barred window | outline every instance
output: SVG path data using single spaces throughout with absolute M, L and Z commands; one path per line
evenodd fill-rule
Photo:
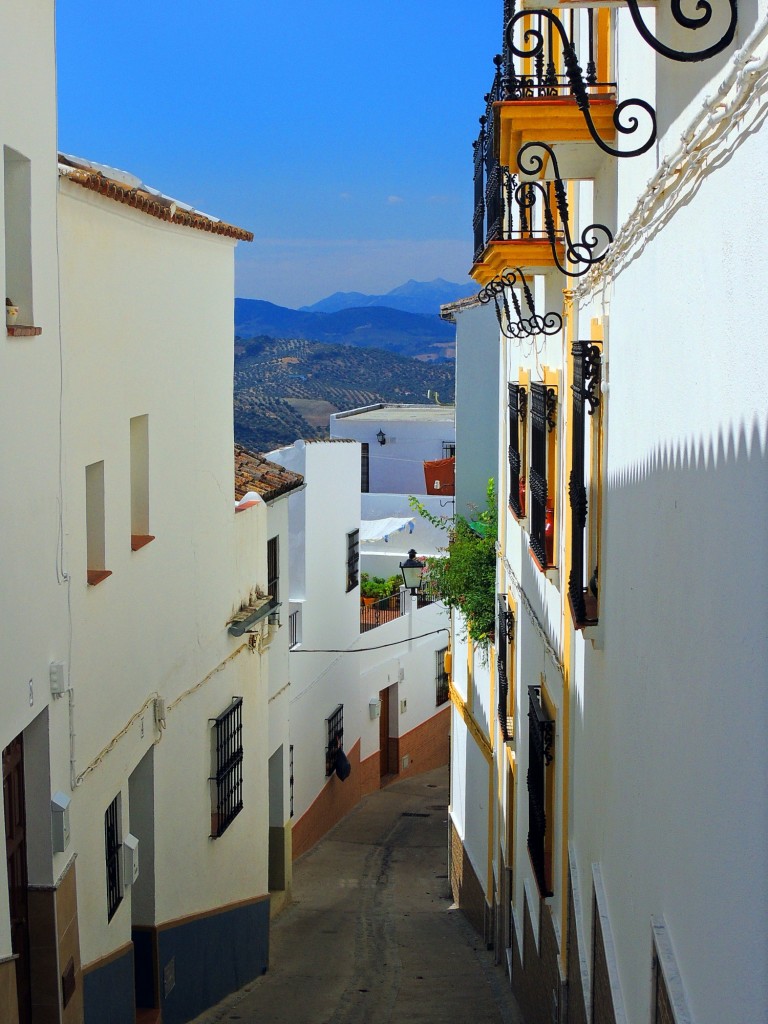
M 515 620 L 514 614 L 508 607 L 506 595 L 501 593 L 498 597 L 497 608 L 496 647 L 498 682 L 498 717 L 503 741 L 510 741 L 513 737 L 513 720 L 511 714 L 509 695 L 510 689 L 508 663 L 508 652 L 514 641 Z
M 541 687 L 529 685 L 529 765 L 527 775 L 529 798 L 528 850 L 541 897 L 552 896 L 551 837 L 547 838 L 547 797 L 546 772 L 553 759 L 552 748 L 554 741 L 554 721 L 548 717 L 541 703 Z
M 442 458 L 454 458 L 456 454 L 456 447 L 455 442 L 450 442 L 442 441 Z
M 361 442 L 361 493 L 368 493 L 370 489 L 369 471 L 370 461 L 369 442 Z
M 274 608 L 278 605 L 280 600 L 279 589 L 279 536 L 268 539 L 267 552 L 267 592 L 270 597 L 270 606 Z
M 445 668 L 445 657 L 449 648 L 445 647 L 436 652 L 436 671 L 435 675 L 436 689 L 436 706 L 443 704 L 449 699 L 449 675 Z
M 112 919 L 123 898 L 123 891 L 121 863 L 121 852 L 122 848 L 121 837 L 121 799 L 119 793 L 109 806 L 105 814 L 105 849 L 108 921 Z
M 596 624 L 598 620 L 598 566 L 594 563 L 587 563 L 588 550 L 585 542 L 588 508 L 585 448 L 586 411 L 591 418 L 600 404 L 601 355 L 599 346 L 593 342 L 575 341 L 572 348 L 573 362 L 572 406 L 571 411 L 572 446 L 572 462 L 568 488 L 571 511 L 572 547 L 568 587 L 569 604 L 576 629 Z
M 334 771 L 336 763 L 336 756 L 339 749 L 343 749 L 343 704 L 339 704 L 326 720 L 326 776 L 330 776 Z
M 555 458 L 555 433 L 557 410 L 557 389 L 543 384 L 532 383 L 530 387 L 531 413 L 531 458 L 529 480 L 530 548 L 541 569 L 546 569 L 554 565 L 554 505 L 548 490 L 548 477 L 554 472 Z
M 508 505 L 517 518 L 523 518 L 526 514 L 527 415 L 528 395 L 526 388 L 520 384 L 509 382 L 508 387 L 508 442 L 509 488 Z
M 213 721 L 213 754 L 215 774 L 211 778 L 212 789 L 211 838 L 219 838 L 243 808 L 243 778 L 242 767 L 243 757 L 242 734 L 242 697 L 233 697 L 231 704 Z
M 347 574 L 346 591 L 349 592 L 359 585 L 359 530 L 357 529 L 347 534 Z

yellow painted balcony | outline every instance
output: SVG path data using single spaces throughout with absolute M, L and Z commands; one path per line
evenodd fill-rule
M 528 277 L 557 270 L 557 265 L 551 244 L 544 234 L 539 237 L 512 237 L 508 239 L 491 241 L 487 244 L 480 257 L 473 265 L 469 274 L 481 288 L 507 269 L 520 268 Z M 558 239 L 556 249 L 560 263 L 564 262 L 565 254 L 563 242 Z

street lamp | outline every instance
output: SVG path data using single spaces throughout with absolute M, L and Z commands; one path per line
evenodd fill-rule
M 386 444 L 386 436 L 381 428 L 377 433 L 376 436 L 379 444 L 382 446 Z
M 403 577 L 405 587 L 409 589 L 413 596 L 421 585 L 421 574 L 426 564 L 416 559 L 416 549 L 410 549 L 408 553 L 408 559 L 400 563 L 400 567 Z

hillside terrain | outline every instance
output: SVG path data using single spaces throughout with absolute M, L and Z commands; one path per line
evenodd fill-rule
M 260 300 L 236 298 L 235 303 L 235 334 L 241 338 L 267 337 L 300 339 L 365 348 L 377 348 L 407 356 L 428 360 L 452 358 L 454 354 L 455 327 L 434 315 L 423 315 L 381 306 L 367 306 L 360 308 L 345 308 L 332 312 L 312 312 L 291 309 Z
M 383 401 L 418 404 L 427 402 L 427 390 L 437 391 L 442 402 L 452 402 L 454 393 L 454 362 L 427 362 L 374 348 L 360 348 L 294 338 L 289 340 L 261 336 L 235 342 L 234 406 L 235 438 L 238 443 L 257 451 L 265 452 L 300 438 L 309 439 L 327 437 L 329 413 Z

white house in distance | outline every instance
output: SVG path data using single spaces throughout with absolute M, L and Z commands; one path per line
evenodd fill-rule
M 295 858 L 308 849 L 365 795 L 396 777 L 430 769 L 447 762 L 447 687 L 444 682 L 442 650 L 447 646 L 447 617 L 443 607 L 403 595 L 372 629 L 363 620 L 360 597 L 360 445 L 348 439 L 298 442 L 267 454 L 269 459 L 304 477 L 306 487 L 289 494 L 290 686 L 288 690 L 291 774 L 292 850 Z M 331 745 L 338 736 L 352 768 L 344 782 L 334 774 Z
M 433 555 L 448 542 L 445 533 L 418 516 L 409 504 L 408 497 L 415 494 L 433 516 L 449 519 L 455 512 L 452 460 L 455 456 L 455 409 L 453 405 L 411 405 L 380 403 L 372 406 L 331 414 L 330 433 L 332 438 L 352 438 L 361 444 L 361 518 L 363 522 L 362 570 L 373 576 L 387 577 L 399 571 L 398 566 L 412 547 L 420 555 Z M 431 464 L 437 464 L 437 471 L 430 471 Z
M 496 436 L 458 416 L 457 481 L 464 461 L 497 459 L 499 516 L 496 639 L 483 676 L 472 644 L 453 656 L 452 881 L 456 897 L 503 961 L 530 1024 L 712 1024 L 768 1021 L 768 824 L 765 666 L 768 661 L 765 510 L 768 491 L 768 353 L 763 339 L 768 301 L 755 239 L 764 237 L 768 143 L 762 107 L 768 85 L 768 8 L 720 5 L 696 27 L 670 5 L 642 9 L 645 39 L 624 6 L 575 8 L 539 40 L 572 38 L 581 68 L 595 55 L 595 81 L 577 97 L 563 71 L 560 41 L 551 56 L 554 80 L 537 81 L 536 59 L 518 58 L 526 23 L 499 0 L 498 13 L 503 50 L 476 150 L 477 230 L 471 274 L 490 302 L 451 304 L 460 339 L 480 328 L 495 358 L 485 392 L 496 408 Z M 548 239 L 540 203 L 557 194 L 556 235 Z M 612 113 L 624 102 L 640 116 L 619 134 Z M 525 172 L 525 189 L 507 188 L 505 175 Z M 595 247 L 568 247 L 568 239 L 594 242 Z

